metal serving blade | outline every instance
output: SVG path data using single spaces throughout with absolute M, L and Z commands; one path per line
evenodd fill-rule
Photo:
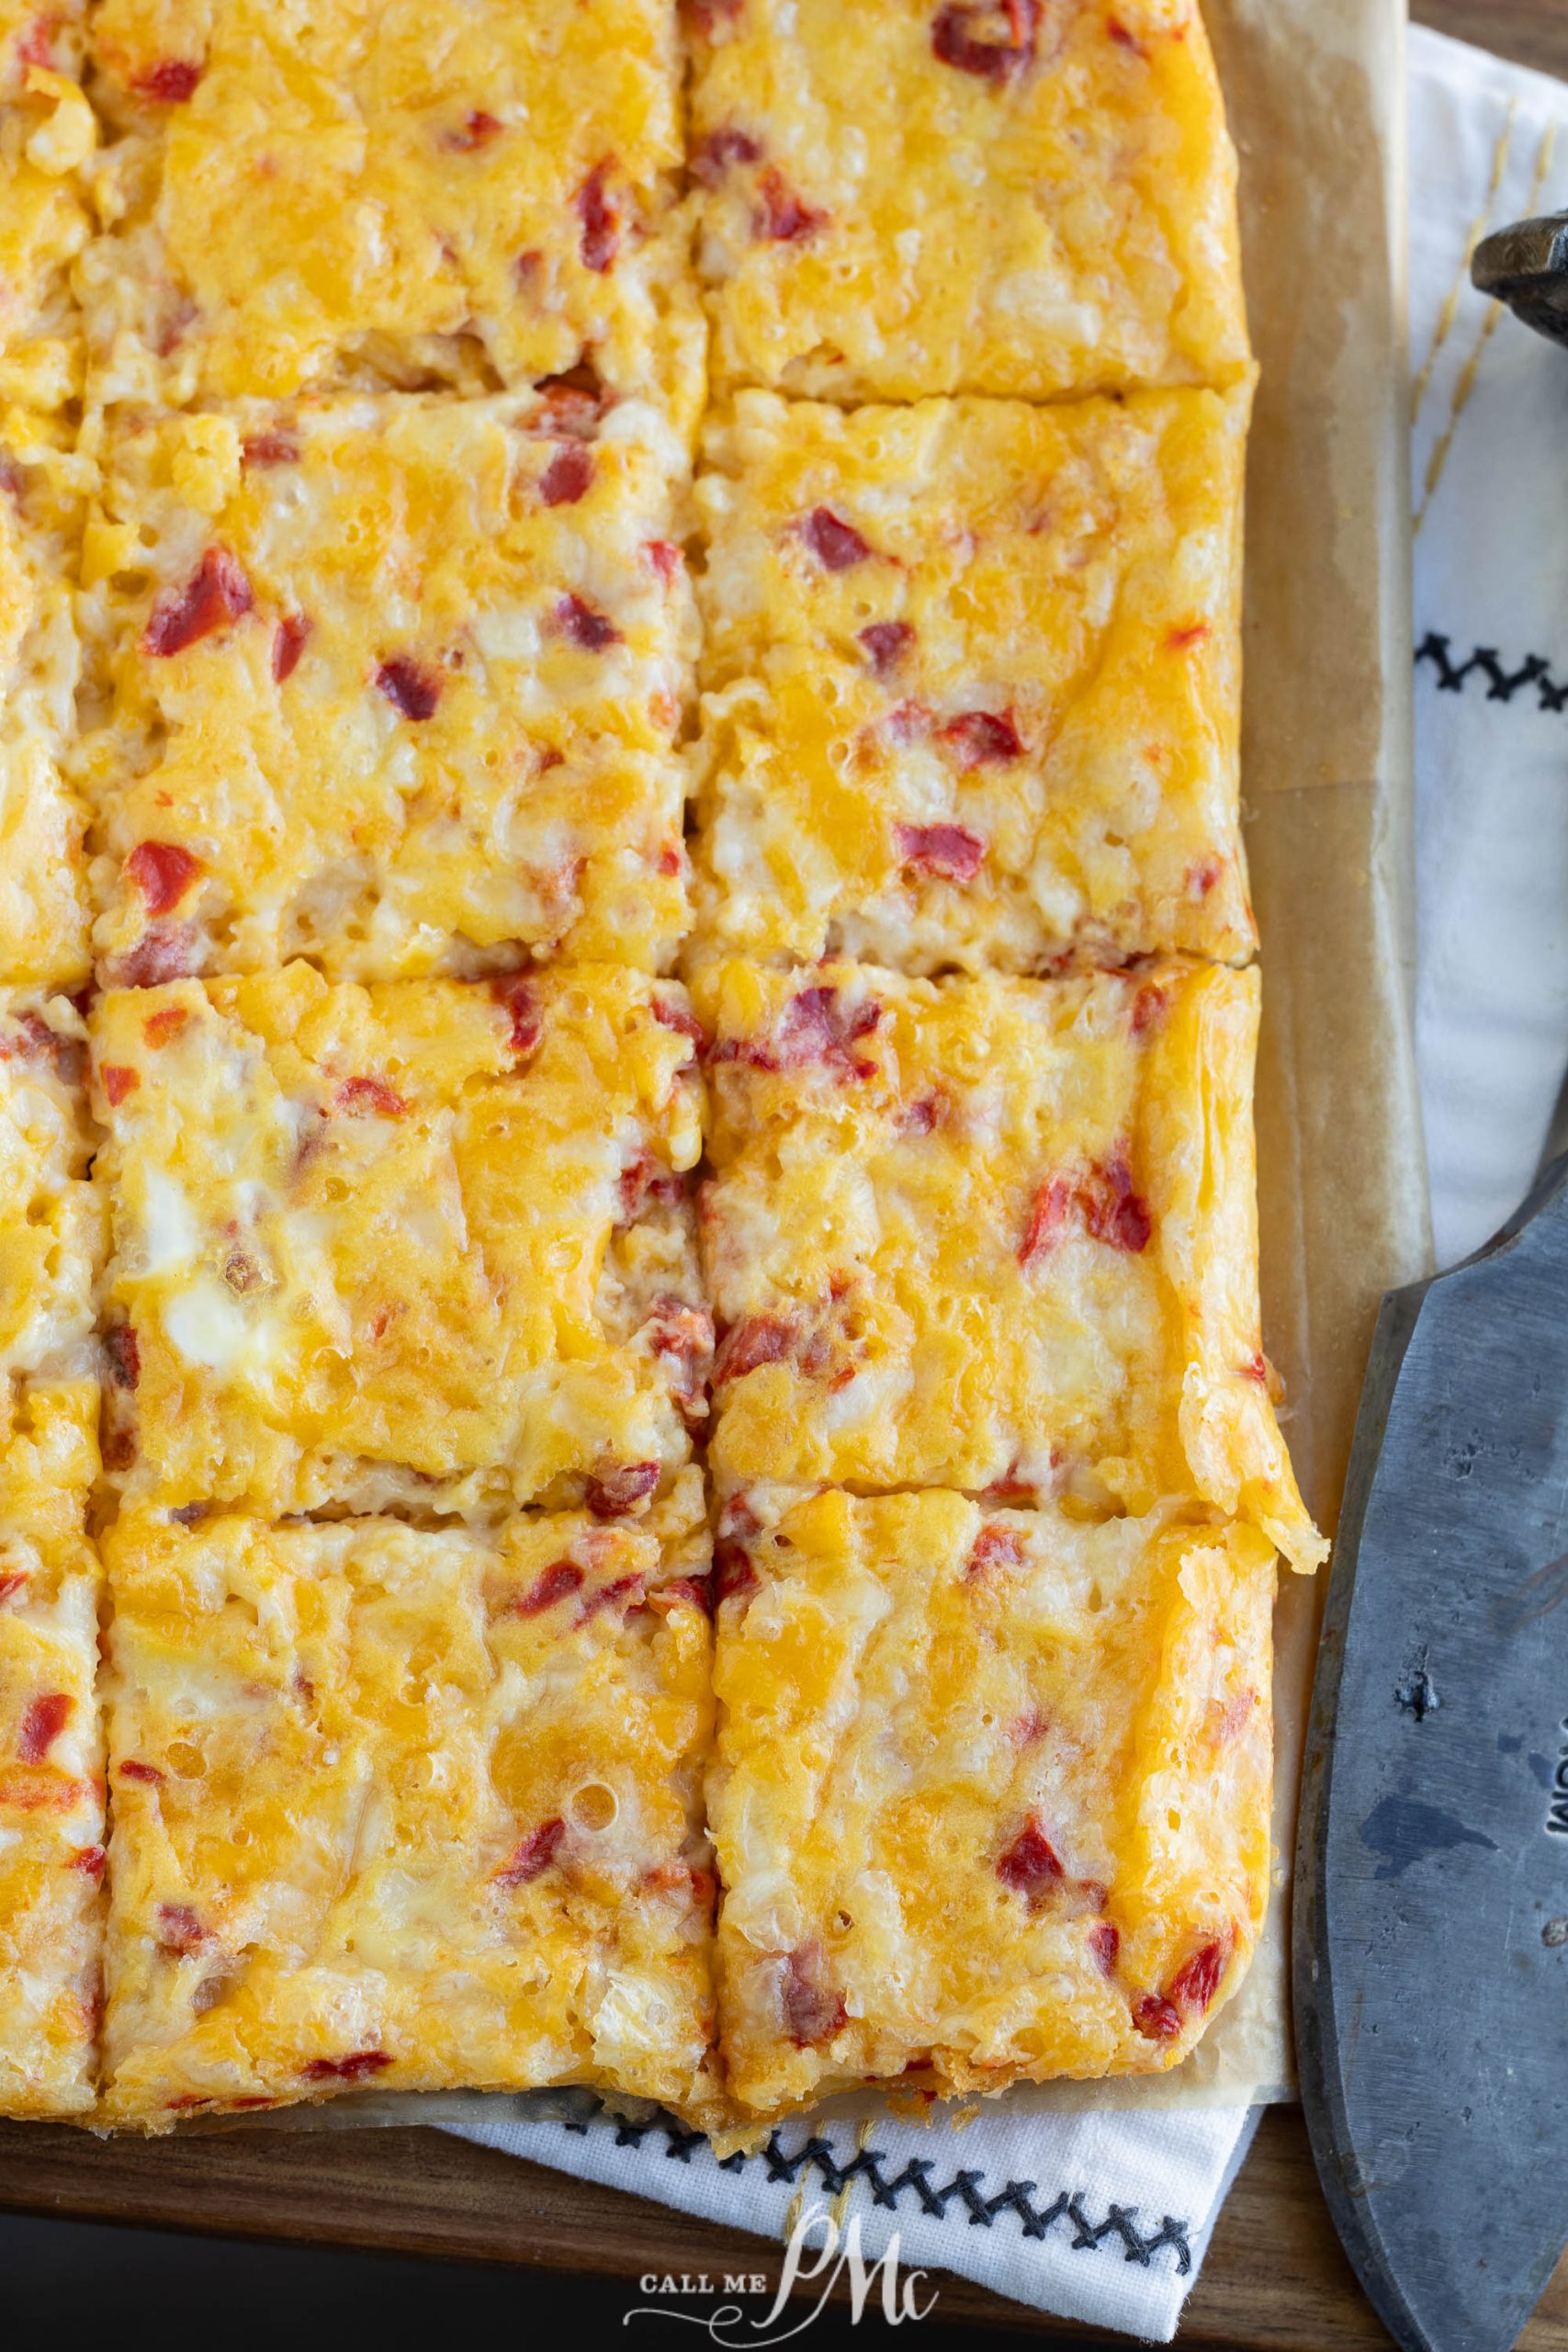
M 1294 1992 L 1303 2096 L 1319 2173 L 1343 2241 L 1377 2311 L 1405 2352 L 1503 2352 L 1515 2342 L 1568 2239 L 1568 1159 L 1559 1159 L 1497 1238 L 1458 1270 L 1385 1299 L 1363 1390 L 1314 1684 L 1296 1873 Z
M 1478 289 L 1507 304 L 1525 323 L 1553 341 L 1568 344 L 1568 212 L 1520 221 L 1493 233 L 1479 243 L 1472 259 L 1472 280 Z

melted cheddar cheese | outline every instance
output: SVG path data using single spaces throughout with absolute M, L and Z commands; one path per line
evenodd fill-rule
M 531 952 L 663 966 L 684 927 L 683 763 L 675 743 L 692 694 L 696 616 L 675 538 L 683 457 L 651 405 L 560 390 L 465 402 L 398 395 L 137 420 L 107 437 L 103 492 L 86 525 L 82 605 L 91 692 L 81 767 L 97 818 L 97 953 L 107 978 L 140 984 L 202 971 L 268 968 L 303 954 L 336 977 L 366 979 L 485 969 Z
M 86 243 L 92 227 L 82 180 L 98 139 L 96 119 L 80 85 L 86 0 L 0 0 L 0 402 L 17 401 L 40 412 L 55 411 L 82 390 L 83 337 L 70 287 L 71 266 Z
M 706 1567 L 700 1481 L 691 1473 L 658 1524 L 606 1526 L 583 1514 L 510 1517 L 484 1534 L 370 1520 L 279 1528 L 230 1517 L 182 1528 L 159 1516 L 122 1519 L 105 1547 L 114 1611 L 107 1691 L 114 1810 L 104 2041 L 105 2119 L 164 2128 L 191 2110 L 274 2105 L 355 2088 L 509 2087 L 587 2081 L 697 2111 L 709 2100 L 711 1878 L 701 1826 L 701 1778 L 711 1726 L 710 1630 L 697 1582 Z
M 467 395 L 590 365 L 618 390 L 653 388 L 688 422 L 701 395 L 702 335 L 674 179 L 682 160 L 673 0 L 608 0 L 563 7 L 548 0 L 102 0 L 92 24 L 93 95 L 116 137 L 99 160 L 93 193 L 106 233 L 85 255 L 79 279 L 88 321 L 95 397 L 104 401 L 289 396 L 306 388 L 446 386 Z
M 1235 199 L 1235 163 L 1197 0 L 702 0 L 692 131 L 693 168 L 706 192 L 695 250 L 714 320 L 716 377 L 825 399 L 859 400 L 969 391 L 1041 399 L 1153 384 L 1233 384 L 1247 368 Z
M 111 1382 L 108 1462 L 132 1497 L 176 1506 L 224 1502 L 271 1516 L 330 1506 L 455 1510 L 534 1500 L 581 1503 L 609 1519 L 639 1511 L 691 1455 L 690 1428 L 701 1421 L 708 1341 L 683 1177 L 700 1154 L 700 1103 L 689 1014 L 680 989 L 603 967 L 539 978 L 333 987 L 298 963 L 279 974 L 108 993 L 93 1012 L 95 1100 L 109 1136 L 94 1170 L 113 1224 L 105 1296 Z
M 1159 1515 L 1085 1527 L 1054 1510 L 996 1510 L 939 1490 L 869 1499 L 758 1490 L 730 1507 L 740 1533 L 722 1538 L 715 1675 L 721 1717 L 708 1803 L 723 1893 L 718 1943 L 722 2042 L 729 2093 L 742 2111 L 763 2119 L 858 2081 L 893 2078 L 946 2094 L 998 2090 L 1012 2081 L 1155 2071 L 1177 2064 L 1242 1977 L 1267 1905 L 1269 1868 L 1271 1544 L 1253 1529 Z
M 709 539 L 703 576 L 702 950 L 807 960 L 830 953 L 919 971 L 950 965 L 1029 969 L 1069 952 L 1105 961 L 1167 946 L 1237 958 L 1255 946 L 1238 820 L 1241 513 L 1247 394 L 1182 390 L 1047 409 L 971 400 L 844 412 L 750 390 L 709 431 L 698 496 Z
M 105 1830 L 102 1746 L 96 1695 L 99 1569 L 85 1533 L 85 1507 L 97 1467 L 96 1382 L 50 1385 L 0 1380 L 0 2114 L 28 2117 L 81 2114 L 94 2104 Z
M 72 597 L 83 528 L 82 469 L 59 425 L 13 407 L 0 414 L 0 987 L 17 983 L 77 988 L 89 973 L 87 883 L 82 805 L 64 775 L 80 663 Z
M 711 1465 L 722 1488 L 769 1482 L 947 1486 L 1013 1498 L 1055 1499 L 1081 1515 L 1140 1514 L 1182 1497 L 1251 1522 L 1303 1568 L 1325 1550 L 1304 1513 L 1276 1421 L 1259 1340 L 1251 1080 L 1258 1008 L 1258 975 L 1168 959 L 1136 971 L 1040 982 L 994 978 L 917 981 L 848 964 L 787 975 L 734 964 L 705 968 L 693 996 L 711 1033 L 711 1178 L 700 1205 L 705 1269 L 719 1332 Z
M 12 1376 L 73 1377 L 92 1368 L 96 1278 L 101 1260 L 102 1208 L 87 1178 L 96 1140 L 84 1097 L 86 1029 L 70 1001 L 34 990 L 0 989 L 0 1383 Z

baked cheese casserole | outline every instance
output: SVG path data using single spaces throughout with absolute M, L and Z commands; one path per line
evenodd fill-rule
M 581 2086 L 667 2108 L 732 2150 L 832 2092 L 886 2084 L 923 2101 L 1179 2065 L 1245 1975 L 1270 1884 L 1270 1616 L 1277 1566 L 1323 1558 L 1282 1442 L 1259 1317 L 1252 1085 L 1260 993 L 1239 816 L 1241 531 L 1250 395 L 1230 142 L 1193 0 L 0 0 L 0 2112 L 140 2130 L 371 2092 Z

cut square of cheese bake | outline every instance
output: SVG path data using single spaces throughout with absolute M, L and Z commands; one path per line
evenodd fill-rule
M 704 340 L 676 178 L 682 166 L 674 0 L 104 0 L 92 15 L 93 96 L 114 135 L 99 164 L 94 198 L 109 231 L 85 254 L 80 274 L 96 400 L 189 401 L 343 388 L 443 386 L 468 395 L 590 366 L 618 390 L 653 388 L 688 424 L 702 396 Z
M 328 1506 L 449 1511 L 521 1501 L 582 1504 L 607 1520 L 639 1511 L 690 1456 L 690 1427 L 702 1419 L 711 1329 L 701 1297 L 684 1179 L 702 1146 L 693 1018 L 678 986 L 592 966 L 528 980 L 333 986 L 299 963 L 279 974 L 108 993 L 93 1013 L 96 1101 L 109 1134 L 94 1175 L 111 1211 L 113 1250 L 105 1296 L 110 1370 L 107 1461 L 132 1496 L 179 1507 L 232 1501 L 270 1517 Z
M 90 973 L 84 813 L 62 770 L 73 723 L 79 658 L 72 605 L 84 522 L 79 462 L 67 446 L 69 428 L 12 406 L 0 414 L 0 987 L 19 982 L 77 989 Z
M 106 2120 L 165 2127 L 192 2109 L 274 2105 L 349 2090 L 594 2083 L 700 2113 L 708 2100 L 712 1875 L 701 1827 L 701 1776 L 711 1732 L 710 1630 L 702 1594 L 708 1553 L 699 1476 L 690 1471 L 666 1510 L 644 1523 L 605 1526 L 586 1514 L 525 1514 L 484 1534 L 371 1520 L 274 1527 L 230 1517 L 185 1527 L 157 1516 L 122 1518 L 105 1544 L 113 1613 L 107 1694 L 114 1807 L 104 2052 Z
M 263 969 L 304 954 L 338 978 L 370 978 L 492 967 L 536 952 L 662 966 L 684 929 L 684 764 L 676 741 L 694 691 L 695 611 L 676 537 L 685 458 L 651 404 L 559 388 L 468 402 L 400 395 L 137 418 L 107 435 L 102 497 L 87 525 L 82 605 L 91 689 L 82 768 L 96 819 L 99 961 L 107 977 L 140 984 L 206 969 Z
M 731 2097 L 757 2118 L 870 2078 L 951 2094 L 997 2090 L 1013 2080 L 1148 2072 L 1178 2064 L 1243 1975 L 1266 1907 L 1269 1876 L 1271 1544 L 1255 1529 L 1166 1513 L 1085 1526 L 1053 1510 L 998 1510 L 942 1491 L 859 1499 L 831 1489 L 808 1498 L 759 1489 L 746 1498 L 744 1540 L 724 1539 L 715 1667 L 721 1721 L 708 1802 L 724 1896 L 719 1927 L 721 2040 Z
M 1156 384 L 1237 382 L 1248 368 L 1235 214 L 1235 161 L 1196 0 L 697 0 L 698 64 L 693 100 L 693 169 L 706 191 L 696 252 L 714 321 L 716 379 L 834 400 L 898 399 L 964 390 L 1040 398 Z
M 1068 952 L 1107 961 L 1166 946 L 1236 958 L 1256 945 L 1238 820 L 1241 528 L 1247 389 L 1224 396 L 1190 390 L 1044 408 L 974 399 L 843 411 L 750 390 L 710 430 L 699 498 L 711 537 L 700 594 L 705 614 L 701 949 L 801 959 L 838 953 L 917 971 L 953 965 L 1034 969 Z
M 0 0 L 0 404 L 15 401 L 40 412 L 54 411 L 81 391 L 83 373 L 83 331 L 69 283 L 71 266 L 88 240 L 91 224 L 80 175 L 97 141 L 95 118 L 80 85 L 86 0 Z
M 32 2116 L 77 2114 L 93 2105 L 102 1922 L 99 1887 L 104 1863 L 103 1757 L 96 1698 L 99 1572 L 85 1531 L 86 1504 L 97 1467 L 97 1385 L 92 1379 L 48 1385 L 0 1378 L 0 2115 Z
M 79 1377 L 94 1368 L 95 1278 L 101 1260 L 102 1208 L 88 1178 L 96 1141 L 82 1085 L 86 1065 L 85 1026 L 71 1001 L 39 990 L 0 989 L 0 1384 L 17 1376 Z
M 766 1481 L 870 1487 L 944 1486 L 1015 1500 L 1058 1499 L 1081 1515 L 1144 1512 L 1181 1497 L 1255 1524 L 1299 1566 L 1312 1566 L 1325 1550 L 1303 1510 L 1274 1414 L 1259 1339 L 1251 1080 L 1258 1007 L 1258 975 L 1170 958 L 1135 970 L 1041 981 L 993 978 L 920 981 L 842 964 L 787 975 L 734 964 L 705 969 L 693 998 L 711 1033 L 711 1178 L 700 1204 L 705 1271 L 719 1331 L 711 1464 L 724 1491 Z

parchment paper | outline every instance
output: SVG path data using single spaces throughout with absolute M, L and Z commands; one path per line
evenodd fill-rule
M 1265 1011 L 1258 1077 L 1259 1195 L 1266 1347 L 1287 1384 L 1286 1430 L 1303 1493 L 1319 1526 L 1333 1530 L 1371 1332 L 1382 1292 L 1429 1272 L 1430 1238 L 1410 1021 L 1414 957 L 1409 543 L 1404 288 L 1404 0 L 1203 0 L 1241 161 L 1244 258 L 1252 334 L 1262 372 L 1248 460 L 1243 786 L 1254 896 L 1262 933 Z M 1287 1989 L 1289 1875 L 1313 1660 L 1326 1581 L 1284 1575 L 1276 1622 L 1276 1896 L 1245 1986 L 1185 2065 L 1160 2078 L 1014 2088 L 1006 2098 L 1022 2108 L 1239 2103 L 1292 2096 Z M 458 2121 L 505 2112 L 547 2115 L 581 2093 L 366 2096 L 227 2126 L 291 2130 Z M 879 2097 L 834 2100 L 831 2112 L 880 2112 Z

